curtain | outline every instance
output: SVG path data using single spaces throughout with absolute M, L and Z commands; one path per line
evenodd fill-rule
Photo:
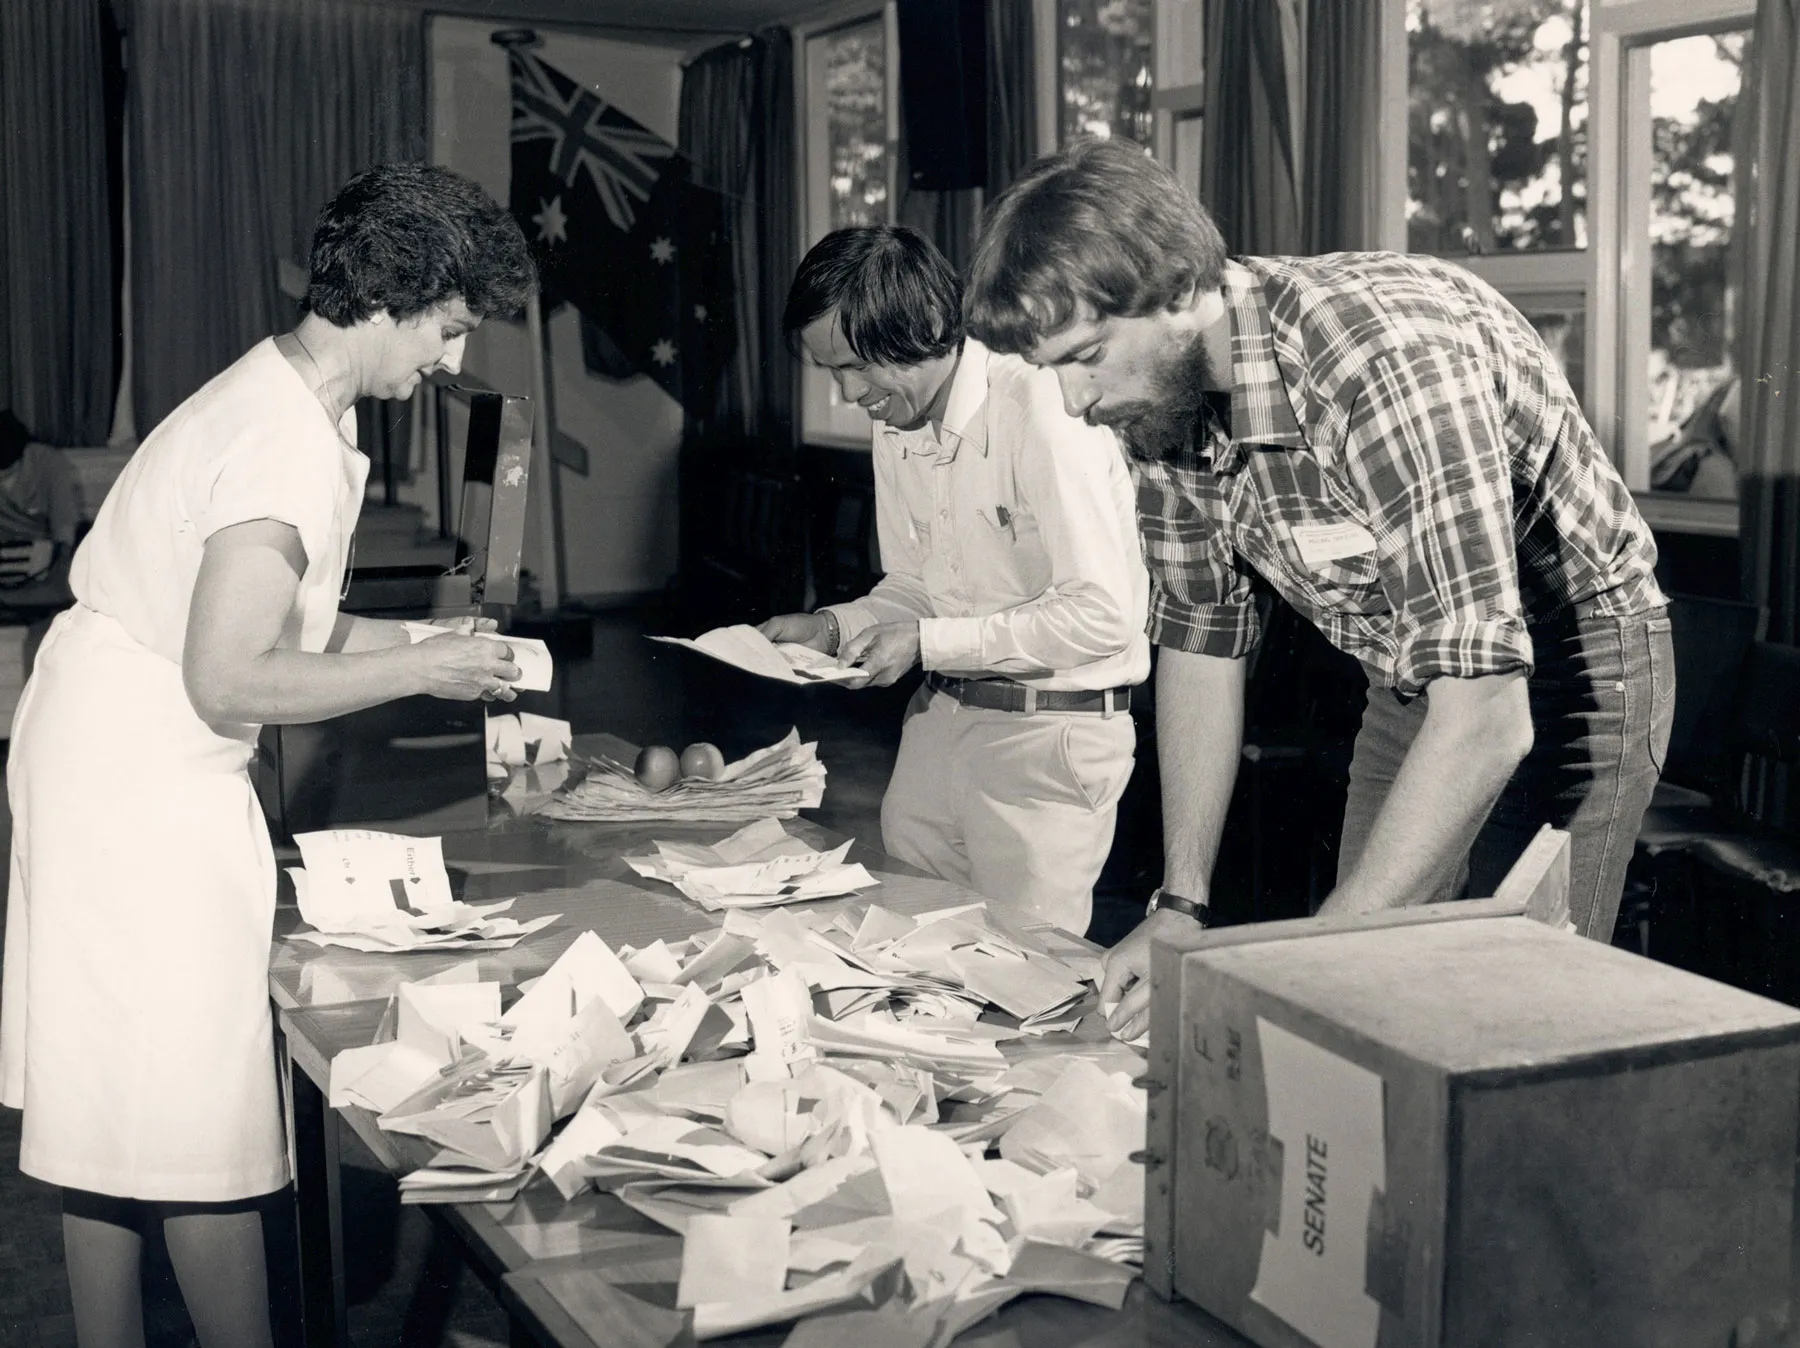
M 798 446 L 798 364 L 787 353 L 779 324 L 788 286 L 799 262 L 794 107 L 794 55 L 792 34 L 784 27 L 771 27 L 733 44 L 716 47 L 696 58 L 684 71 L 680 105 L 680 149 L 690 161 L 695 181 L 726 196 L 737 304 L 735 350 L 709 418 L 688 417 L 686 440 L 731 440 L 779 468 L 791 465 Z
M 131 70 L 134 393 L 138 429 L 146 433 L 175 406 L 259 339 L 292 324 L 296 303 L 278 287 L 278 264 L 284 259 L 305 267 L 316 212 L 354 172 L 377 162 L 425 158 L 426 58 L 423 21 L 417 10 L 345 0 L 135 0 L 129 37 Z
M 34 436 L 69 446 L 104 444 L 110 424 L 115 381 L 113 261 L 104 95 L 104 57 L 100 0 L 6 0 L 0 9 L 0 213 L 0 407 L 10 406 Z
M 1306 8 L 1305 68 L 1307 72 L 1302 151 L 1300 245 L 1307 254 L 1374 248 L 1380 235 L 1376 151 L 1379 120 L 1380 37 L 1382 6 L 1363 0 L 1308 0 Z
M 1295 254 L 1303 247 L 1295 131 L 1301 127 L 1299 65 L 1300 30 L 1296 0 L 1216 0 L 1205 7 L 1204 68 L 1208 73 L 1205 96 L 1200 196 L 1219 226 L 1230 251 L 1241 254 Z
M 896 219 L 929 235 L 959 273 L 966 273 L 978 235 L 982 205 L 1000 193 L 1037 154 L 1035 83 L 1035 36 L 1032 0 L 989 0 L 986 10 L 986 189 L 941 192 L 912 190 L 904 136 L 902 134 L 895 180 L 901 185 Z
M 1740 559 L 1744 597 L 1768 608 L 1768 639 L 1800 645 L 1800 0 L 1760 0 L 1749 62 L 1750 86 L 1739 115 L 1753 118 L 1743 227 L 1746 276 L 1742 314 L 1743 419 L 1740 476 Z

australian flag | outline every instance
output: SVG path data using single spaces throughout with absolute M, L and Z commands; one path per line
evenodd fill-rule
M 590 369 L 616 378 L 645 373 L 696 415 L 706 416 L 714 406 L 715 386 L 731 353 L 734 331 L 729 243 L 722 197 L 691 182 L 687 164 L 674 147 L 522 47 L 508 47 L 513 94 L 510 205 L 538 259 L 545 312 L 566 301 L 582 314 L 584 358 Z

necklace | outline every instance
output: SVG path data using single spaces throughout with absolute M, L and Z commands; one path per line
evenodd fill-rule
M 318 387 L 311 390 L 315 398 L 331 417 L 335 426 L 338 416 L 332 406 L 329 395 L 329 382 L 316 358 L 301 337 L 297 329 L 289 333 L 311 367 L 318 382 Z

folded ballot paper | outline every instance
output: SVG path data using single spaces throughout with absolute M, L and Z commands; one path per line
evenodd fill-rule
M 469 635 L 505 644 L 511 652 L 512 660 L 521 670 L 521 676 L 513 686 L 521 691 L 548 691 L 553 683 L 554 663 L 547 646 L 542 640 L 492 632 L 455 633 Z M 404 622 L 403 626 L 412 644 L 454 633 L 454 629 L 418 622 Z
M 692 639 L 652 635 L 650 640 L 691 649 L 758 676 L 792 684 L 832 683 L 859 688 L 869 681 L 868 671 L 840 665 L 835 658 L 798 643 L 772 643 L 753 626 L 735 625 L 714 629 Z
M 603 757 L 585 758 L 578 756 L 572 779 L 549 799 L 534 806 L 531 812 L 555 819 L 621 822 L 692 821 L 733 822 L 792 817 L 802 809 L 815 808 L 823 799 L 826 769 L 816 756 L 816 744 L 802 743 L 794 730 L 781 741 L 729 764 L 717 779 L 682 778 L 666 790 L 654 793 L 638 782 L 630 766 Z
M 560 915 L 548 915 L 523 922 L 502 915 L 514 901 L 473 905 L 454 900 L 438 837 L 423 838 L 359 829 L 336 829 L 294 835 L 305 866 L 288 868 L 303 920 L 316 930 L 295 932 L 293 939 L 321 946 L 334 945 L 375 952 L 452 948 L 503 949 L 556 921 Z
M 628 866 L 644 877 L 667 881 L 707 910 L 780 905 L 848 894 L 879 883 L 861 864 L 844 862 L 851 841 L 823 853 L 788 833 L 777 819 L 767 818 L 748 825 L 713 845 L 657 841 L 655 856 L 623 858 Z

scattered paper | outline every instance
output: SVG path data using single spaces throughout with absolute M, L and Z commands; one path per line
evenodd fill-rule
M 840 665 L 835 658 L 798 643 L 772 643 L 753 626 L 735 625 L 711 630 L 694 639 L 652 635 L 649 640 L 691 649 L 750 673 L 789 684 L 834 683 L 854 688 L 864 686 L 870 678 L 868 671 Z
M 504 644 L 509 649 L 513 663 L 519 667 L 521 674 L 512 686 L 522 691 L 549 691 L 553 684 L 554 662 L 546 644 L 540 639 L 490 632 L 459 633 Z M 404 622 L 403 626 L 412 644 L 452 634 L 452 629 L 419 622 Z
M 754 822 L 712 847 L 658 841 L 656 855 L 624 858 L 627 865 L 644 877 L 666 881 L 709 910 L 774 906 L 852 893 L 879 883 L 862 865 L 844 861 L 853 842 L 848 841 L 829 851 L 819 852 L 786 832 L 777 819 L 769 818 Z
M 706 1302 L 727 1303 L 779 1292 L 785 1287 L 790 1226 L 787 1220 L 721 1215 L 696 1215 L 686 1225 L 676 1307 L 686 1309 Z
M 572 732 L 568 721 L 528 712 L 497 712 L 489 710 L 486 717 L 487 759 L 491 768 L 497 766 L 507 769 L 548 765 L 566 760 L 572 744 Z

